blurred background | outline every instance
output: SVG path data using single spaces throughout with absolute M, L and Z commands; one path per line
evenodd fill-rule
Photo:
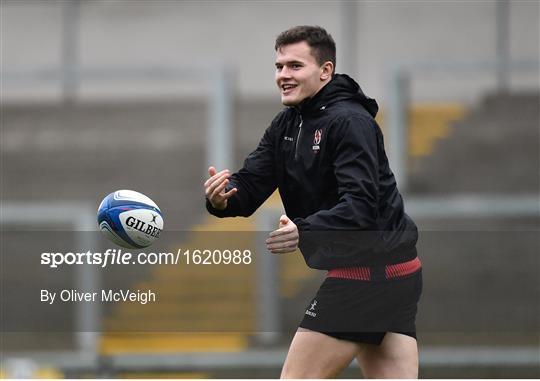
M 325 274 L 307 268 L 299 253 L 275 257 L 266 254 L 260 244 L 267 231 L 273 230 L 283 209 L 276 194 L 253 217 L 220 220 L 206 214 L 202 184 L 208 165 L 238 169 L 281 107 L 274 82 L 274 40 L 280 32 L 294 25 L 321 25 L 332 34 L 338 46 L 337 72 L 349 73 L 382 108 L 377 118 L 385 136 L 386 148 L 408 211 L 420 228 L 419 253 L 424 269 L 424 291 L 418 318 L 421 378 L 540 378 L 540 200 L 540 73 L 540 7 L 537 1 L 354 2 L 210 1 L 23 1 L 1 1 L 1 264 L 2 305 L 1 372 L 4 377 L 278 378 L 291 336 Z M 252 247 L 255 261 L 248 266 L 146 266 L 103 270 L 81 265 L 55 272 L 38 264 L 43 251 L 94 250 L 108 246 L 96 231 L 95 212 L 101 199 L 116 189 L 134 189 L 151 197 L 165 213 L 165 232 L 155 250 L 173 251 L 210 245 Z M 77 303 L 49 306 L 39 303 L 39 288 L 98 290 L 103 287 L 155 289 L 161 296 L 156 304 L 144 306 Z M 359 377 L 359 369 L 353 364 L 341 377 Z

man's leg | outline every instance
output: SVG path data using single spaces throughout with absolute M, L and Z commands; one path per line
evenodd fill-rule
M 413 338 L 407 335 L 388 332 L 385 336 L 380 346 L 374 345 L 362 344 L 359 352 L 356 357 L 365 378 L 407 378 L 409 379 L 418 378 L 418 356 L 417 341 Z
M 340 340 L 321 333 L 299 328 L 293 339 L 281 374 L 281 378 L 329 378 L 334 377 L 340 372 L 348 366 L 358 353 L 359 346 L 352 342 Z

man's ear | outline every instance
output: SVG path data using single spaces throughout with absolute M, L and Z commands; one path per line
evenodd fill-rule
M 334 71 L 334 66 L 332 62 L 330 61 L 326 61 L 322 66 L 322 71 L 320 77 L 321 81 L 325 81 L 332 77 L 333 69 Z

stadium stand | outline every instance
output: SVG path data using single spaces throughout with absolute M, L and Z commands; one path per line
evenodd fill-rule
M 201 184 L 204 177 L 205 104 L 180 102 L 164 103 L 128 103 L 16 106 L 3 106 L 3 200 L 33 201 L 82 200 L 98 203 L 103 196 L 116 189 L 135 189 L 151 196 L 165 212 L 165 228 L 178 233 L 171 249 L 179 247 L 196 247 L 201 244 L 197 230 L 256 230 L 255 219 L 217 220 L 205 214 Z M 409 138 L 411 194 L 447 194 L 465 192 L 509 193 L 538 191 L 538 94 L 488 96 L 481 104 L 468 110 L 455 104 L 413 105 Z M 165 299 L 160 308 L 148 309 L 144 315 L 129 305 L 119 305 L 107 311 L 100 352 L 104 356 L 121 353 L 165 353 L 215 351 L 242 351 L 254 344 L 251 333 L 255 330 L 255 274 L 218 266 L 207 269 L 198 266 L 177 270 L 148 266 L 135 272 L 116 271 L 106 276 L 105 283 L 112 287 L 155 288 Z M 538 318 L 531 301 L 539 294 L 534 267 L 522 265 L 509 272 L 511 279 L 495 286 L 500 299 L 484 298 L 494 286 L 493 277 L 506 267 L 508 250 L 518 251 L 523 264 L 538 263 L 537 253 L 532 252 L 534 237 L 522 238 L 521 245 L 499 244 L 487 235 L 483 242 L 456 248 L 455 236 L 429 236 L 420 242 L 420 253 L 426 269 L 426 291 L 419 325 L 424 328 L 423 338 L 429 343 L 445 343 L 534 344 Z M 307 269 L 299 255 L 280 257 L 281 292 L 286 334 L 293 330 L 322 274 Z M 240 166 L 242 158 L 253 149 L 264 129 L 280 106 L 274 102 L 250 101 L 236 104 L 235 167 Z M 539 225 L 536 219 L 501 219 L 419 220 L 423 229 L 488 226 L 505 232 L 510 225 L 526 230 Z M 48 349 L 69 346 L 69 337 L 58 343 L 6 340 L 5 349 Z M 500 301 L 512 298 L 519 301 L 520 311 L 494 313 Z M 219 321 L 224 332 L 215 332 L 214 321 L 205 317 L 217 307 L 230 318 Z M 58 273 L 56 283 L 70 284 L 72 273 Z M 172 319 L 179 329 L 173 334 L 160 332 L 161 326 L 170 326 Z M 450 309 L 469 312 L 466 318 L 459 314 L 447 315 L 439 313 Z M 21 311 L 9 311 L 14 316 L 27 316 L 21 303 Z M 67 306 L 57 317 L 63 320 L 71 311 Z M 501 329 L 511 322 L 520 332 Z M 280 204 L 275 194 L 268 205 Z M 32 289 L 21 287 L 21 298 Z M 17 282 L 16 277 L 7 277 L 4 282 Z M 20 255 L 13 251 L 6 251 L 7 256 Z M 34 269 L 31 278 L 43 269 Z M 461 284 L 454 285 L 457 273 Z M 384 131 L 384 109 L 381 121 Z
M 528 192 L 539 193 L 539 172 L 538 161 L 540 113 L 540 96 L 537 92 L 507 95 L 491 95 L 487 97 L 464 118 L 452 124 L 451 131 L 451 138 L 436 142 L 435 152 L 427 159 L 418 161 L 411 174 L 411 191 L 416 193 L 447 194 L 474 192 L 511 194 Z

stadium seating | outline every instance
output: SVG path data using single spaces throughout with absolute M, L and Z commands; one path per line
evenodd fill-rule
M 177 237 L 170 249 L 196 247 L 202 243 L 194 230 L 255 230 L 254 219 L 217 220 L 205 214 L 201 183 L 205 175 L 204 148 L 205 104 L 181 101 L 165 103 L 139 103 L 14 106 L 3 106 L 3 200 L 35 201 L 82 200 L 98 203 L 103 196 L 116 189 L 135 189 L 151 196 L 165 212 L 165 228 L 177 233 Z M 461 192 L 533 192 L 538 190 L 537 162 L 529 159 L 538 154 L 538 94 L 488 97 L 483 103 L 466 111 L 459 105 L 414 105 L 411 111 L 410 141 L 411 159 L 411 192 L 441 194 Z M 134 273 L 117 269 L 103 279 L 107 286 L 154 288 L 166 299 L 160 308 L 148 309 L 143 315 L 131 305 L 119 305 L 106 311 L 105 325 L 107 332 L 101 344 L 102 354 L 154 351 L 240 351 L 252 344 L 251 336 L 244 331 L 256 331 L 255 300 L 255 274 L 238 269 L 220 267 L 171 269 L 147 266 Z M 307 269 L 299 255 L 280 257 L 281 293 L 284 305 L 284 326 L 292 331 L 308 298 L 316 287 L 321 274 Z M 281 106 L 276 102 L 252 101 L 236 104 L 235 161 L 233 171 L 254 147 L 268 122 Z M 467 288 L 460 289 L 459 294 L 449 295 L 438 280 L 450 281 L 455 275 L 445 272 L 445 266 L 459 270 L 464 284 L 473 287 L 476 275 L 467 276 L 469 269 L 464 262 L 454 262 L 456 253 L 447 248 L 444 260 L 436 256 L 434 249 L 440 242 L 426 240 L 422 245 L 424 263 L 437 271 L 426 278 L 431 284 L 428 296 L 445 295 L 460 306 Z M 204 317 L 217 306 L 231 318 L 220 323 L 226 332 L 195 333 L 215 329 L 213 321 Z M 435 305 L 426 306 L 423 323 L 433 329 L 441 324 Z M 506 262 L 504 248 L 494 246 L 490 266 L 501 266 Z M 71 274 L 57 273 L 57 283 L 69 285 L 72 280 Z M 160 328 L 178 323 L 175 335 L 162 335 Z M 442 221 L 419 221 L 422 227 L 439 226 Z M 531 321 L 525 312 L 520 319 L 526 330 Z M 66 307 L 57 318 L 71 317 L 72 309 Z M 24 341 L 7 340 L 6 347 L 19 345 Z M 459 258 L 470 258 L 474 253 L 459 251 Z M 22 318 L 28 314 L 21 305 L 21 311 L 11 311 Z M 21 296 L 30 293 L 32 288 L 20 287 Z M 526 286 L 531 276 L 525 272 L 521 279 Z M 504 228 L 502 221 L 485 221 Z M 142 321 L 146 334 L 128 333 L 140 331 Z M 27 349 L 41 349 L 37 341 Z M 530 221 L 518 221 L 521 226 L 530 226 Z M 28 277 L 39 277 L 39 268 Z M 468 307 L 481 311 L 483 304 Z M 384 130 L 384 108 L 380 122 Z M 279 203 L 275 195 L 270 204 Z M 37 244 L 32 250 L 42 250 Z

